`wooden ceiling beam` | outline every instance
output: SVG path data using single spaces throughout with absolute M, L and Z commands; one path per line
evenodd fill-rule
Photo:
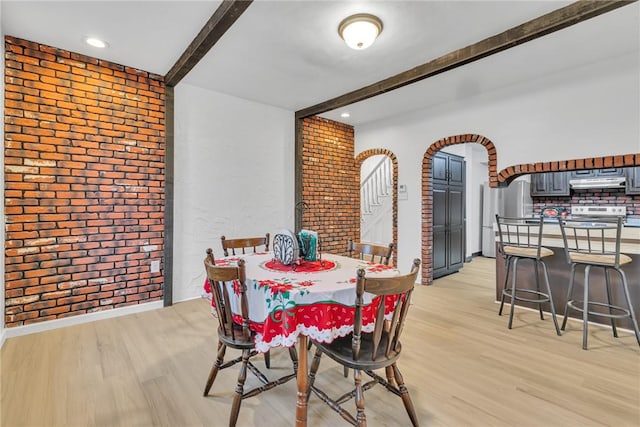
M 623 0 L 603 1 L 581 0 L 567 6 L 548 13 L 478 42 L 447 54 L 411 69 L 364 87 L 306 108 L 297 111 L 295 115 L 297 119 L 313 116 L 358 102 L 428 78 L 514 47 L 621 7 L 633 3 L 638 0 Z
M 165 84 L 172 87 L 176 85 L 207 53 L 244 12 L 254 0 L 223 0 L 212 16 L 169 71 L 165 76 Z

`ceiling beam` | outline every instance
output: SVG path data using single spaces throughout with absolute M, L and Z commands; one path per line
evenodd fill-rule
M 165 85 L 173 87 L 200 61 L 251 4 L 254 0 L 223 0 L 212 16 L 169 71 L 165 77 Z
M 352 104 L 428 78 L 489 56 L 538 38 L 637 1 L 633 0 L 595 1 L 587 0 L 581 0 L 531 20 L 500 33 L 475 43 L 393 76 L 356 90 L 300 110 L 296 112 L 295 117 L 299 119 L 316 115 Z

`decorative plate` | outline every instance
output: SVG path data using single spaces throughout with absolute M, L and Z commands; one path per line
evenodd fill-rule
M 298 261 L 299 255 L 299 251 L 298 242 L 293 232 L 287 229 L 282 229 L 274 236 L 273 243 L 274 258 L 282 264 L 285 265 L 292 265 L 293 263 Z

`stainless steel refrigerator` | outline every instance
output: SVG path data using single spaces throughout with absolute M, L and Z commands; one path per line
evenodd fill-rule
M 482 255 L 486 257 L 491 257 L 495 258 L 495 238 L 497 229 L 495 227 L 495 215 L 511 217 L 524 217 L 531 216 L 533 211 L 533 205 L 530 193 L 530 185 L 529 181 L 520 180 L 512 182 L 507 188 L 490 188 L 486 182 L 483 186 L 482 211 Z

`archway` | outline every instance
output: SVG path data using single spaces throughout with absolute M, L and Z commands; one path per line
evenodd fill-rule
M 488 138 L 475 134 L 461 134 L 440 139 L 429 146 L 423 158 L 422 169 L 422 247 L 421 251 L 422 261 L 422 272 L 421 283 L 427 285 L 433 283 L 432 251 L 433 247 L 432 224 L 432 216 L 433 202 L 431 197 L 432 187 L 432 178 L 431 159 L 436 152 L 447 146 L 466 143 L 477 143 L 483 145 L 488 151 L 488 165 L 489 185 L 496 188 L 507 185 L 518 176 L 533 173 L 566 171 L 615 167 L 629 167 L 640 166 L 640 154 L 627 154 L 533 163 L 521 164 L 506 167 L 498 173 L 497 168 L 497 152 L 495 146 Z
M 397 266 L 397 246 L 398 248 L 397 236 L 398 200 L 397 188 L 398 184 L 398 164 L 396 155 L 392 151 L 385 149 L 369 149 L 358 154 L 355 159 L 358 170 L 360 170 L 363 162 L 370 157 L 378 155 L 385 155 L 390 158 L 393 166 L 392 175 L 392 240 L 395 246 L 393 257 L 393 264 Z
M 432 180 L 432 167 L 431 160 L 434 154 L 444 147 L 458 144 L 469 143 L 476 143 L 486 147 L 488 154 L 488 165 L 489 185 L 492 187 L 499 187 L 499 182 L 497 172 L 497 153 L 494 145 L 488 138 L 475 134 L 464 134 L 447 137 L 439 140 L 435 142 L 427 149 L 423 158 L 422 169 L 422 243 L 421 247 L 422 265 L 422 273 L 421 284 L 426 285 L 431 284 L 433 280 L 433 263 L 432 259 L 433 251 L 433 237 L 432 233 L 433 215 Z

